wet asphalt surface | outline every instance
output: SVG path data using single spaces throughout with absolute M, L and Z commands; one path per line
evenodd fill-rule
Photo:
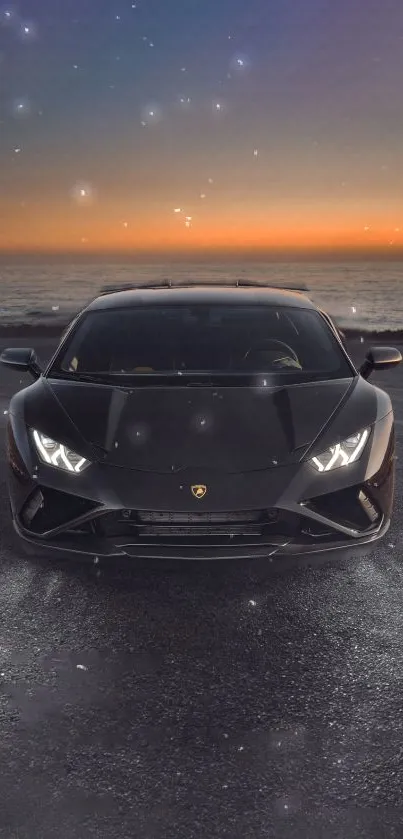
M 121 567 L 81 565 L 25 558 L 15 543 L 7 511 L 3 448 L 0 465 L 0 839 L 228 839 L 347 839 L 403 836 L 403 543 L 402 532 L 403 458 L 397 459 L 397 486 L 394 524 L 379 547 L 364 550 L 358 558 L 330 556 L 301 563 L 264 562 L 148 564 L 131 562 Z M 399 369 L 372 379 L 391 392 L 396 412 L 398 456 L 403 448 L 403 371 Z M 19 376 L 0 369 L 0 421 L 4 428 L 8 397 L 21 386 Z

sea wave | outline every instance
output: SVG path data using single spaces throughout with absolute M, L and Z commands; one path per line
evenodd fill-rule
M 369 333 L 383 333 L 387 330 L 398 331 L 403 329 L 402 263 L 275 263 L 209 264 L 199 265 L 191 263 L 175 264 L 160 265 L 108 264 L 72 264 L 0 265 L 0 328 L 14 325 L 19 327 L 38 326 L 55 327 L 64 325 L 106 285 L 130 283 L 134 285 L 171 278 L 173 284 L 189 280 L 196 282 L 232 283 L 238 278 L 247 278 L 265 283 L 306 285 L 314 302 L 328 311 L 344 330 L 359 330 Z

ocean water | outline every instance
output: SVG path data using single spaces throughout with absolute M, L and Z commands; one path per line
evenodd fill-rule
M 117 283 L 139 283 L 171 277 L 172 282 L 197 281 L 231 282 L 237 279 L 253 279 L 281 284 L 303 284 L 309 286 L 311 298 L 335 317 L 340 326 L 363 330 L 403 329 L 403 262 L 395 263 L 308 263 L 168 264 L 70 264 L 0 265 L 0 325 L 65 323 L 98 293 L 102 286 Z

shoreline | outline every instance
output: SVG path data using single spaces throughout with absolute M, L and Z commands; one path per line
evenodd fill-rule
M 56 324 L 46 323 L 21 323 L 2 325 L 0 323 L 0 339 L 19 339 L 27 337 L 46 339 L 60 337 L 67 326 L 69 322 L 60 322 Z M 347 340 L 352 341 L 363 338 L 366 343 L 370 340 L 375 342 L 392 341 L 403 343 L 403 329 L 373 330 L 367 329 L 363 327 L 362 329 L 356 328 L 351 329 L 340 327 Z

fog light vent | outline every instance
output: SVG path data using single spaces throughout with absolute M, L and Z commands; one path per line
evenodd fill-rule
M 25 526 L 29 527 L 39 510 L 43 507 L 44 503 L 44 497 L 40 489 L 37 489 L 32 495 L 27 502 L 24 507 L 22 516 L 23 522 Z
M 361 490 L 358 497 L 361 504 L 371 522 L 371 523 L 375 523 L 379 518 L 379 514 L 376 508 L 369 498 L 363 490 Z

